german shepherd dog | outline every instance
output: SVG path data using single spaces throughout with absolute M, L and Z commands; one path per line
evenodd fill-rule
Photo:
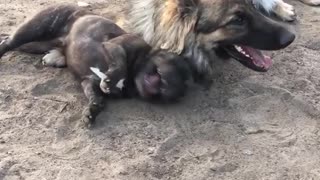
M 291 21 L 295 20 L 296 15 L 293 6 L 287 3 L 286 3 L 282 0 L 254 0 L 255 5 L 259 8 L 261 8 L 267 12 L 272 12 L 282 19 L 286 21 Z M 320 5 L 320 0 L 299 0 L 302 2 L 309 5 L 314 6 Z
M 217 58 L 228 57 L 232 57 L 247 67 L 256 71 L 263 72 L 267 71 L 272 66 L 272 59 L 262 54 L 261 50 L 279 50 L 284 48 L 291 44 L 295 38 L 295 34 L 282 24 L 262 14 L 255 6 L 252 0 L 131 0 L 128 24 L 133 32 L 140 34 L 146 42 L 157 48 L 165 49 L 182 55 L 188 59 L 193 67 L 194 79 L 201 83 L 210 84 L 212 68 L 212 61 Z
M 103 17 L 91 14 L 80 8 L 70 5 L 58 5 L 44 9 L 20 26 L 12 36 L 0 43 L 0 57 L 8 51 L 18 50 L 30 53 L 49 53 L 43 57 L 43 63 L 48 66 L 61 67 L 67 66 L 80 81 L 84 92 L 89 102 L 88 106 L 84 111 L 84 120 L 87 125 L 91 125 L 104 106 L 104 96 L 114 96 L 121 97 L 129 95 L 136 95 L 148 100 L 155 100 L 174 101 L 184 94 L 186 87 L 185 82 L 190 74 L 187 62 L 181 57 L 173 53 L 170 53 L 163 50 L 152 51 L 150 46 L 141 38 L 135 35 L 127 33 L 110 20 Z

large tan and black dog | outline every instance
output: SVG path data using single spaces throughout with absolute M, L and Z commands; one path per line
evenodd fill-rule
M 89 101 L 89 105 L 85 111 L 85 121 L 89 124 L 93 122 L 104 106 L 103 95 L 125 95 L 135 92 L 140 96 L 147 99 L 152 99 L 159 98 L 166 101 L 175 100 L 183 95 L 185 91 L 185 82 L 188 77 L 188 66 L 185 60 L 178 55 L 160 50 L 158 51 L 151 51 L 151 47 L 141 38 L 132 34 L 128 34 L 110 20 L 96 15 L 91 15 L 87 12 L 77 7 L 66 5 L 58 5 L 46 9 L 37 14 L 31 19 L 23 24 L 11 37 L 1 43 L 0 48 L 0 57 L 10 50 L 18 50 L 31 53 L 44 53 L 50 51 L 43 59 L 45 64 L 49 66 L 56 66 L 60 67 L 67 66 L 80 81 L 85 94 Z
M 188 59 L 191 63 L 194 71 L 195 79 L 202 81 L 206 81 L 211 79 L 211 63 L 217 58 L 224 56 L 231 57 L 237 60 L 244 65 L 254 70 L 263 72 L 268 70 L 272 64 L 272 60 L 268 57 L 263 55 L 261 50 L 279 50 L 286 47 L 292 43 L 295 38 L 295 34 L 288 30 L 288 28 L 264 15 L 256 7 L 252 0 L 131 0 L 129 19 L 129 24 L 133 32 L 140 34 L 146 42 L 150 43 L 153 47 L 165 49 L 182 55 Z

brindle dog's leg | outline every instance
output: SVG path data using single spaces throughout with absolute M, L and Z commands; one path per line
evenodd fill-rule
M 124 87 L 124 82 L 127 75 L 127 64 L 126 59 L 127 61 L 127 56 L 125 51 L 120 45 L 113 43 L 109 43 L 105 42 L 103 44 L 105 48 L 110 54 L 111 58 L 110 61 L 112 62 L 108 62 L 108 67 L 109 65 L 108 71 L 105 73 L 108 78 L 108 82 L 106 82 L 106 83 L 110 89 L 110 94 L 118 96 L 122 96 L 122 91 Z
M 52 50 L 57 48 L 58 47 L 63 47 L 64 45 L 64 43 L 63 38 L 58 38 L 60 39 L 56 39 L 49 41 L 37 42 L 33 42 L 25 44 L 16 49 L 18 51 L 31 54 L 43 54 L 47 53 Z
M 37 42 L 50 41 L 58 38 L 64 35 L 64 30 L 67 31 L 66 27 L 67 27 L 68 23 L 72 23 L 72 19 L 77 18 L 71 15 L 80 10 L 71 6 L 63 5 L 65 6 L 54 6 L 46 9 L 40 12 L 28 21 L 21 25 L 12 36 L 5 40 L 1 42 L 0 47 L 0 59 L 6 52 L 14 50 L 19 47 L 25 44 L 32 42 Z
M 83 113 L 84 117 L 83 118 L 84 123 L 86 123 L 89 127 L 95 123 L 95 120 L 96 118 L 103 109 L 105 104 L 104 103 L 104 98 L 100 90 L 96 84 L 95 84 L 93 79 L 89 78 L 84 80 L 83 80 L 81 84 L 84 92 L 86 96 L 89 101 L 89 103 Z

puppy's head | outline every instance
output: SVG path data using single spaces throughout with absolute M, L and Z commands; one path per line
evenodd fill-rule
M 153 53 L 149 56 L 148 60 L 139 71 L 135 79 L 135 83 L 138 90 L 140 96 L 146 99 L 159 99 L 167 101 L 172 101 L 176 100 L 184 95 L 186 88 L 186 81 L 189 79 L 190 71 L 186 61 L 181 57 L 173 53 L 171 53 L 161 50 Z

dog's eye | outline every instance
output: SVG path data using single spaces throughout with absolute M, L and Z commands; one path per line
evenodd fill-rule
M 245 17 L 243 16 L 238 15 L 234 17 L 233 17 L 229 23 L 229 24 L 233 25 L 237 25 L 240 26 L 245 24 Z

